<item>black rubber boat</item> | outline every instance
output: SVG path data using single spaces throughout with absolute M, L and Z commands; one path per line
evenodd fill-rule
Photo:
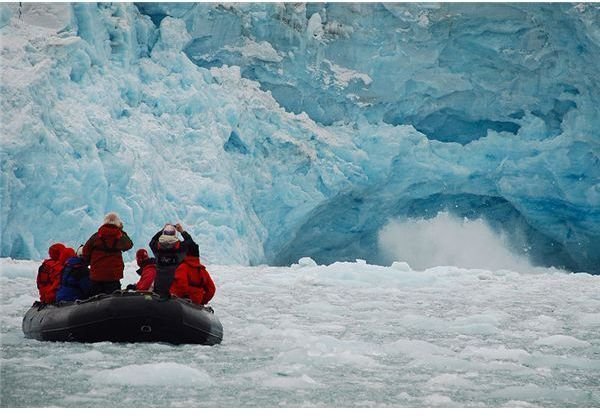
M 90 343 L 103 341 L 120 342 L 164 342 L 174 344 L 195 344 L 210 345 L 219 344 L 222 340 L 223 332 L 222 325 L 210 307 L 192 304 L 189 300 L 173 297 L 166 300 L 151 292 L 136 292 L 118 291 L 109 295 L 102 294 L 82 301 L 68 302 L 55 305 L 44 305 L 37 302 L 27 311 L 23 320 L 22 328 L 26 337 L 46 341 L 73 341 Z

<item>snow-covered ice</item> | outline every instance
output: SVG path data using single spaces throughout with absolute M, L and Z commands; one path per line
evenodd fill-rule
M 2 328 L 2 406 L 85 406 L 290 407 L 320 406 L 325 407 L 458 407 L 600 407 L 600 328 L 596 322 L 600 306 L 600 277 L 586 274 L 573 274 L 552 270 L 524 274 L 512 272 L 438 267 L 422 271 L 371 265 L 363 262 L 341 262 L 326 266 L 304 259 L 290 267 L 208 266 L 217 284 L 217 293 L 211 304 L 224 326 L 224 340 L 220 346 L 173 346 L 165 344 L 51 343 L 25 339 L 21 330 L 21 318 L 36 297 L 35 278 L 37 262 L 2 259 L 0 265 Z M 127 264 L 125 283 L 134 282 L 135 266 Z

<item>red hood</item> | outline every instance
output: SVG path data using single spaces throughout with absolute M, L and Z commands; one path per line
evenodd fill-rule
M 63 266 L 69 258 L 76 256 L 76 252 L 73 248 L 67 247 L 68 248 L 64 248 L 60 255 L 59 262 Z
M 64 244 L 59 243 L 57 243 L 50 246 L 48 251 L 49 255 L 52 260 L 58 260 L 60 257 L 61 253 L 65 248 Z
M 122 237 L 122 232 L 120 228 L 114 225 L 110 224 L 105 224 L 100 227 L 98 231 L 98 236 L 103 237 L 107 237 L 105 238 L 112 237 L 118 239 Z

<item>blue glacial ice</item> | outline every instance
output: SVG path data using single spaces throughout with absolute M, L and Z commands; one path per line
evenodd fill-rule
M 226 264 L 290 264 L 307 255 L 321 263 L 360 258 L 372 263 L 388 264 L 404 256 L 381 250 L 381 234 L 393 225 L 436 219 L 444 212 L 458 219 L 483 220 L 519 255 L 527 255 L 534 264 L 556 266 L 578 271 L 600 272 L 600 7 L 596 4 L 280 4 L 4 4 L 0 6 L 1 66 L 1 256 L 39 259 L 56 239 L 76 245 L 89 236 L 109 209 L 119 212 L 137 247 L 143 247 L 156 229 L 168 221 L 183 221 L 199 239 L 206 260 Z

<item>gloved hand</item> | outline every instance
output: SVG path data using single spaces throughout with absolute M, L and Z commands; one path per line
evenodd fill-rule
M 129 291 L 132 290 L 130 291 L 135 291 L 136 289 L 136 285 L 134 284 L 130 284 L 126 286 L 125 290 Z

